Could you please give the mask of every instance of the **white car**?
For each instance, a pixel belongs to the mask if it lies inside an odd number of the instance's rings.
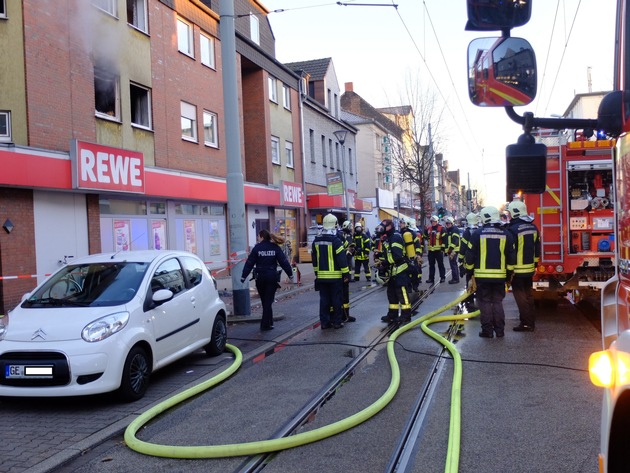
[[[55,273],[33,291],[25,295],[21,304],[0,320],[0,396],[48,397],[85,395],[116,391],[123,401],[139,400],[145,393],[152,372],[203,347],[209,356],[223,353],[227,340],[226,306],[219,297],[215,281],[202,261],[194,254],[182,251],[147,250],[93,255],[75,260]]]

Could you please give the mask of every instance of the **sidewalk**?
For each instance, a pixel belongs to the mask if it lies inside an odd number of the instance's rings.
[[[310,263],[298,263],[294,269],[294,284],[289,283],[286,274],[282,271],[281,287],[276,293],[276,300],[278,300],[304,290],[310,289],[314,284],[315,277],[312,264]],[[261,312],[252,310],[252,315],[237,315],[233,313],[233,291],[232,276],[216,276],[217,286],[221,298],[225,303],[227,308],[228,318],[228,322],[260,322],[261,316]],[[250,305],[252,309],[258,308],[260,304],[259,296],[255,286],[255,282],[250,279]]]

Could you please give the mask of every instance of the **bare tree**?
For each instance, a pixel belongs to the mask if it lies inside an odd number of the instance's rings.
[[[435,189],[436,172],[441,172],[436,166],[436,156],[441,148],[440,126],[444,108],[438,105],[437,95],[433,91],[423,88],[417,78],[413,81],[409,75],[406,82],[405,90],[400,99],[401,103],[407,103],[410,110],[406,123],[400,123],[404,118],[405,114],[397,115],[398,125],[405,130],[402,141],[392,148],[392,161],[393,173],[400,182],[407,185],[411,188],[414,200],[419,202],[420,225],[425,225],[435,206],[434,196],[440,193],[440,189]]]

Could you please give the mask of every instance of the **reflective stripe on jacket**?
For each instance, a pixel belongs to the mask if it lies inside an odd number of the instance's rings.
[[[312,245],[312,263],[316,277],[320,282],[324,282],[342,278],[344,275],[349,273],[347,262],[346,250],[341,241],[336,235],[327,234],[323,234],[316,237]]]
[[[383,246],[386,262],[390,265],[391,271],[391,275],[395,276],[402,273],[408,269],[408,265],[405,257],[404,240],[400,233],[394,231],[391,235],[387,235],[387,237],[383,242]]]
[[[513,271],[515,260],[514,240],[512,234],[506,230],[492,224],[487,224],[479,230],[473,233],[470,240],[470,245],[466,252],[466,268],[470,270],[474,270],[474,276],[477,282],[505,282],[508,271]]]
[[[516,256],[516,260],[514,268],[514,277],[520,277],[531,276],[535,273],[536,266],[540,258],[540,237],[537,227],[532,223],[526,222],[519,218],[512,219],[507,229],[513,235],[515,244]]]
[[[355,245],[355,256],[354,256],[356,260],[368,260],[370,252],[371,246],[371,240],[366,234],[362,233],[356,233],[353,238],[353,241]]]

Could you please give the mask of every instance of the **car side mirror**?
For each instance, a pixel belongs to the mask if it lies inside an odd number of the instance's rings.
[[[518,106],[530,104],[536,96],[537,87],[536,61],[534,52],[529,42],[522,38],[506,37],[475,38],[468,46],[468,68],[469,96],[472,103],[479,106],[498,107]]]
[[[157,305],[160,305],[172,299],[174,295],[173,292],[168,289],[159,289],[154,293],[152,298],[153,302]]]
[[[515,27],[522,26],[528,22],[531,16],[531,0],[508,1],[502,0],[487,0],[483,1],[475,0],[467,0],[467,9],[468,21],[465,29],[471,31],[508,30]]]

